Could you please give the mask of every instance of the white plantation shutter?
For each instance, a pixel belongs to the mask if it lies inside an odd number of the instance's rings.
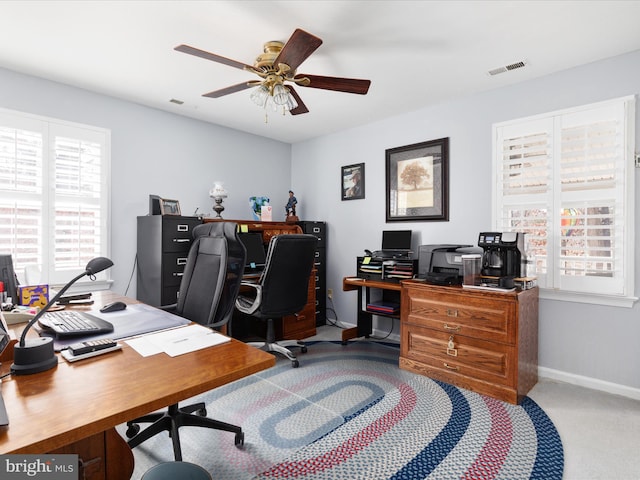
[[[11,253],[15,264],[40,264],[42,260],[42,251],[40,239],[43,235],[42,226],[42,201],[43,183],[42,166],[43,136],[42,132],[29,129],[33,125],[28,125],[23,122],[16,122],[10,128],[6,119],[0,116],[0,253]]]
[[[495,200],[494,223],[497,230],[526,232],[526,248],[529,258],[534,264],[540,287],[584,294],[631,296],[633,292],[633,172],[632,168],[633,138],[634,99],[630,97],[572,110],[494,125],[494,171],[497,184]]]
[[[107,231],[108,210],[109,132],[105,130],[22,114],[0,109],[0,253],[11,253],[15,269],[20,275],[27,265],[38,265],[42,272],[41,278],[44,283],[59,284],[64,283],[83,270],[89,260],[97,256],[108,256],[109,249]]]
[[[525,233],[526,250],[535,267],[539,286],[545,288],[548,284],[547,277],[548,265],[547,250],[549,243],[551,204],[553,197],[552,182],[553,122],[547,119],[504,127],[498,130],[499,157],[496,162],[498,211],[497,228],[502,231],[516,231]]]

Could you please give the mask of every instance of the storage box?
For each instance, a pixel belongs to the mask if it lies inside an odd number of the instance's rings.
[[[272,221],[272,206],[268,205],[265,205],[261,207],[261,221]]]
[[[34,285],[32,286],[18,286],[18,293],[19,301],[20,305],[43,307],[49,302],[49,285]]]

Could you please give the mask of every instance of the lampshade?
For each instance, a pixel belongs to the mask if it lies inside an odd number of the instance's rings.
[[[284,105],[288,102],[289,93],[287,89],[281,84],[275,84],[273,91],[273,101],[278,105]]]
[[[260,85],[252,90],[250,97],[252,101],[261,107],[264,107],[270,95],[268,88],[264,85]]]
[[[228,194],[226,190],[224,188],[222,183],[220,182],[214,182],[214,187],[210,190],[209,194],[211,198],[227,198]]]

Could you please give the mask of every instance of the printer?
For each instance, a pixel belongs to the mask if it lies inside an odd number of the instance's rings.
[[[433,245],[421,245],[419,248],[417,278],[423,279],[428,283],[439,285],[460,285],[462,282],[462,254],[483,254],[483,249],[479,247],[475,247],[471,245],[451,244],[435,244]]]

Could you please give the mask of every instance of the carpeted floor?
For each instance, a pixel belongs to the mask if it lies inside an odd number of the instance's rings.
[[[289,361],[279,361],[275,367],[196,398],[207,403],[208,416],[242,426],[245,433],[245,447],[237,449],[230,433],[187,427],[180,430],[184,460],[196,463],[207,469],[216,480],[294,478],[317,479],[451,479],[455,478],[498,479],[561,479],[563,470],[563,448],[555,426],[533,400],[526,398],[520,406],[511,405],[398,369],[398,348],[373,342],[361,342],[343,346],[338,342],[309,343],[309,353],[300,355],[300,368],[292,369]],[[171,442],[167,435],[161,435],[134,449],[136,469],[132,478],[137,479],[155,463],[172,460]]]

